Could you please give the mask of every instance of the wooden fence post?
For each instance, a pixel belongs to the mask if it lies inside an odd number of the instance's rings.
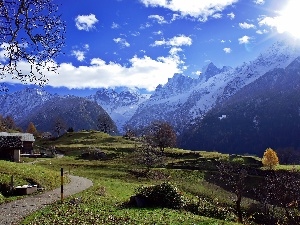
[[[63,168],[61,168],[61,202],[63,202]]]

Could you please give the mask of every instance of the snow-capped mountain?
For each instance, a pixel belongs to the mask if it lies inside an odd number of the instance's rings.
[[[96,102],[109,114],[116,124],[119,130],[121,131],[125,122],[129,120],[135,112],[139,105],[149,98],[151,94],[143,94],[137,89],[131,89],[124,87],[120,87],[115,89],[107,89],[103,88],[98,90],[95,94],[88,97],[88,99]]]
[[[69,108],[68,100],[72,104],[74,104],[74,96],[70,95],[60,96],[56,94],[51,94],[41,89],[35,88],[26,88],[23,90],[10,93],[3,93],[0,96],[0,115],[4,116],[12,116],[16,123],[24,126],[27,121],[27,117],[36,118],[33,112],[40,112],[41,108],[48,108],[49,114],[51,110],[48,107],[49,104],[54,105],[59,102],[64,101],[64,108]],[[122,131],[122,128],[125,122],[130,119],[136,110],[139,104],[148,99],[151,95],[147,94],[143,94],[137,89],[131,89],[123,87],[119,87],[115,89],[100,89],[93,95],[86,97],[87,100],[95,102],[105,110],[117,125],[119,131]],[[72,125],[74,128],[74,124],[72,121]],[[76,121],[76,118],[72,119]]]
[[[248,84],[254,81],[269,71],[275,68],[284,68],[293,61],[296,57],[300,56],[300,46],[282,42],[275,42],[272,46],[258,56],[255,60],[245,63],[238,67],[233,69],[223,68],[226,70],[221,72],[222,69],[215,68],[214,64],[207,66],[207,73],[204,71],[205,78],[194,79],[181,75],[174,76],[173,78],[169,79],[168,83],[163,86],[158,86],[151,98],[141,104],[133,116],[127,124],[133,126],[144,126],[155,120],[162,120],[167,121],[173,125],[179,134],[187,125],[194,123],[195,119],[201,118],[210,110],[217,105],[222,103]],[[184,86],[184,91],[181,90]]]
[[[13,117],[17,123],[18,122],[23,118],[27,116],[30,113],[37,107],[38,107],[42,106],[45,102],[51,99],[56,96],[49,93],[40,89],[32,88],[26,88],[23,90],[12,93],[4,94],[0,95],[0,114],[3,116],[13,116]]]
[[[290,156],[291,151],[298,151],[300,144],[299,134],[300,129],[300,56],[285,68],[274,68],[240,90],[230,98],[208,112],[203,119],[199,120],[194,124],[189,126],[183,132],[180,138],[180,147],[186,149],[197,150],[202,149],[226,152],[258,154],[261,155],[266,148],[271,147],[277,150],[290,149],[284,153]]]
[[[203,72],[200,77],[201,81],[204,82],[208,80],[210,78],[218,74],[229,71],[229,70],[233,68],[229,67],[230,66],[223,66],[221,69],[216,66],[211,62],[204,67],[202,69]]]
[[[120,88],[110,89],[100,89],[93,95],[86,98],[89,100],[95,102],[103,108],[110,116],[116,124],[120,132],[124,125],[136,128],[147,126],[153,121],[158,120],[168,121],[174,127],[178,134],[181,134],[184,129],[199,120],[201,120],[209,111],[217,106],[221,106],[236,93],[248,85],[256,81],[267,72],[279,68],[285,68],[300,55],[300,45],[294,45],[283,41],[275,43],[269,48],[252,61],[243,64],[235,68],[226,67],[220,68],[216,67],[213,63],[209,63],[203,70],[203,73],[197,78],[193,78],[180,74],[176,74],[164,85],[158,85],[156,89],[152,95],[147,94],[143,94],[137,89]],[[17,122],[24,118],[34,111],[36,111],[48,101],[57,96],[38,89],[25,89],[25,90],[9,94],[4,94],[0,95],[0,114],[4,116],[12,115]],[[250,96],[254,93],[247,92]],[[66,105],[68,101],[64,101]],[[282,79],[278,77],[275,79]]]

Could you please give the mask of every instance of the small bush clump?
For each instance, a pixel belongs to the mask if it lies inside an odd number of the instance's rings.
[[[151,207],[162,207],[174,209],[179,209],[184,207],[186,203],[186,201],[184,197],[175,186],[167,182],[158,185],[138,188],[136,192],[136,196],[138,196],[143,199],[147,203],[144,205]]]
[[[236,217],[233,212],[233,209],[229,207],[220,205],[217,200],[212,200],[205,198],[200,198],[199,197],[198,202],[189,202],[186,207],[186,210],[198,215],[213,218],[230,221],[235,220]]]
[[[13,191],[10,185],[6,183],[0,183],[0,198],[1,200],[1,195],[4,196],[11,196],[13,193]]]

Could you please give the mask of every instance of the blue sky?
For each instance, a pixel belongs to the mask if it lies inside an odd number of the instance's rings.
[[[49,81],[48,86],[53,87],[83,89],[120,86],[137,87],[153,91],[158,84],[164,84],[176,73],[181,73],[187,76],[196,77],[200,75],[203,67],[208,63],[213,62],[217,67],[228,66],[234,67],[254,59],[263,50],[277,40],[289,36],[295,38],[300,38],[299,17],[298,13],[300,2],[296,0],[155,0],[53,0],[59,5],[59,11],[66,22],[66,45],[63,50],[64,54],[55,59],[55,63],[60,64],[59,74],[47,74]],[[5,78],[5,82],[17,82]]]

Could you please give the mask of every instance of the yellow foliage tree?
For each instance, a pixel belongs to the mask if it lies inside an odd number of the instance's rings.
[[[35,135],[37,134],[37,130],[33,123],[34,122],[30,122],[27,129],[27,132]]]
[[[270,168],[268,169],[273,169],[275,166],[279,164],[279,160],[276,152],[271,148],[267,148],[264,153],[262,160],[262,162],[264,166]]]

